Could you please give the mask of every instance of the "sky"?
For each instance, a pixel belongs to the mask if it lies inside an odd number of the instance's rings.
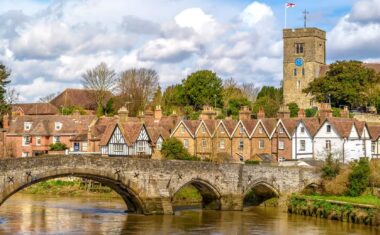
[[[285,1],[276,0],[260,1],[236,0],[0,0],[0,61],[12,70],[11,86],[20,93],[19,102],[33,102],[46,95],[58,92],[69,87],[81,87],[81,74],[102,62],[106,63],[118,73],[131,68],[154,68],[159,74],[162,87],[181,82],[185,77],[195,71],[202,69],[214,70],[222,79],[233,78],[240,82],[252,82],[259,86],[268,85],[279,86],[282,79],[282,30],[284,26]],[[302,13],[305,9],[309,12],[307,26],[317,27],[327,31],[327,59],[329,63],[339,60],[357,59],[367,62],[380,62],[380,0],[294,0],[296,7],[287,10],[287,28],[303,27],[303,17]]]

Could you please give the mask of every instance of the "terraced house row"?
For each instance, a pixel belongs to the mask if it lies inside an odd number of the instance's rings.
[[[277,118],[266,118],[262,109],[257,114],[257,119],[252,119],[250,110],[246,107],[242,108],[239,114],[239,120],[216,120],[217,113],[209,106],[205,107],[199,120],[184,120],[176,115],[164,116],[159,106],[153,111],[148,111],[138,117],[128,117],[128,110],[124,107],[120,109],[116,117],[97,117],[93,115],[20,115],[10,118],[6,115],[3,120],[4,126],[0,140],[2,156],[27,157],[49,153],[54,154],[50,149],[50,145],[56,143],[64,143],[68,148],[67,152],[82,154],[99,154],[107,156],[134,156],[149,157],[157,159],[161,159],[161,147],[164,140],[170,137],[178,138],[188,150],[190,154],[213,159],[227,159],[235,161],[256,160],[274,161],[309,158],[324,160],[330,153],[346,163],[364,156],[371,157],[379,157],[380,141],[380,127],[372,126],[348,117],[348,110],[344,109],[341,113],[342,118],[333,118],[331,108],[328,104],[322,104],[318,112],[318,117],[306,119],[304,111],[300,110],[297,118],[290,118],[290,113],[287,108],[281,107]]]

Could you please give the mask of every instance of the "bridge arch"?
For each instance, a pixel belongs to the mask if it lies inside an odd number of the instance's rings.
[[[280,192],[278,188],[276,187],[266,179],[265,178],[261,178],[249,183],[244,192],[243,205],[246,206],[254,206],[259,205],[263,202],[271,198],[278,197],[280,196]]]
[[[174,197],[181,189],[185,187],[190,185],[196,188],[202,197],[202,208],[209,209],[220,210],[221,208],[221,195],[220,190],[211,183],[209,181],[199,178],[194,178],[189,180],[184,183],[180,184],[172,190],[171,197],[172,202]]]
[[[3,189],[3,191],[0,195],[0,206],[8,199],[13,195],[25,188],[37,183],[45,181],[51,179],[72,176],[97,181],[110,188],[120,195],[122,199],[123,199],[127,206],[127,212],[134,213],[150,213],[146,210],[146,206],[143,200],[140,198],[139,193],[141,190],[137,184],[130,181],[126,184],[117,177],[106,172],[102,172],[105,174],[96,173],[91,169],[84,169],[72,168],[58,169],[47,171],[35,175],[31,174],[21,178],[16,178],[6,186]]]

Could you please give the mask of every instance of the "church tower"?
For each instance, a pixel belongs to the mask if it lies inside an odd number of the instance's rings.
[[[297,103],[299,107],[303,109],[310,108],[317,105],[313,101],[312,96],[302,92],[308,85],[312,81],[319,76],[321,67],[326,64],[326,32],[316,28],[300,28],[296,29],[283,29],[284,50],[283,71],[283,84],[284,104]]]

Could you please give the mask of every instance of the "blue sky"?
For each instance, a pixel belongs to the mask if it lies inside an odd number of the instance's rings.
[[[12,85],[20,94],[20,102],[32,102],[47,94],[58,92],[67,87],[81,87],[81,74],[100,63],[105,62],[117,72],[136,67],[152,68],[158,71],[161,83],[164,87],[179,82],[190,73],[199,69],[208,69],[213,70],[224,79],[232,77],[241,82],[254,82],[257,86],[268,85],[279,86],[282,79],[282,29],[284,25],[284,5],[286,1],[271,0],[267,1],[227,0],[46,0],[18,0],[16,5],[14,0],[0,0],[0,60],[12,69]],[[328,39],[328,62],[345,59],[356,59],[368,62],[380,62],[380,0],[302,0],[294,1],[296,7],[288,10],[288,27],[303,27],[302,11],[306,9],[310,12],[308,26],[321,28],[327,31]]]

